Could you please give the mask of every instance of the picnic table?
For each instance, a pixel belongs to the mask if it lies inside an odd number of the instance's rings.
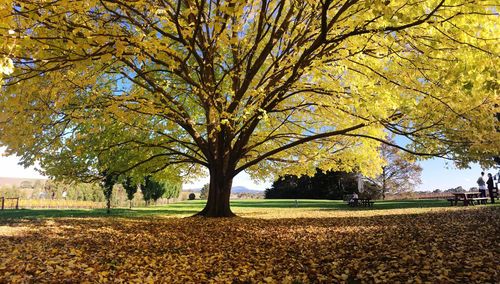
[[[370,199],[354,198],[349,201],[348,205],[352,207],[372,207],[374,203],[375,202]]]
[[[474,202],[486,204],[488,198],[484,197],[478,197],[480,196],[480,192],[456,192],[458,193],[453,193],[454,197],[454,198],[447,199],[453,207],[453,205],[457,206],[459,201],[463,202],[463,205],[466,206],[471,205],[475,205]]]

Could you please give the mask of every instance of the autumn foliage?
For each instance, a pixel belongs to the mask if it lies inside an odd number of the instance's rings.
[[[143,283],[414,283],[498,283],[500,276],[497,270],[499,263],[498,239],[500,224],[500,207],[484,207],[476,208],[414,209],[343,211],[312,211],[303,215],[308,218],[283,218],[274,210],[253,218],[207,219],[203,218],[169,219],[68,218],[39,220],[0,220],[0,282],[25,283],[56,282],[77,282],[100,283],[110,282]]]

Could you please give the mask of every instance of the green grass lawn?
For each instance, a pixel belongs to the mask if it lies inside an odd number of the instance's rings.
[[[374,207],[370,208],[359,207],[353,208],[347,206],[345,202],[337,200],[298,200],[298,207],[295,200],[284,200],[280,199],[272,200],[256,199],[258,200],[234,200],[231,202],[232,210],[237,214],[244,217],[261,217],[270,212],[281,212],[285,215],[297,216],[305,212],[322,212],[326,214],[329,211],[337,211],[337,213],[345,213],[354,214],[358,211],[369,211],[375,215],[379,212],[390,213],[391,210],[427,208],[451,208],[450,204],[445,200],[405,200],[375,201]],[[6,210],[0,211],[0,218],[46,218],[69,217],[123,217],[127,218],[146,217],[184,217],[193,215],[203,209],[206,200],[192,200],[166,205],[135,208],[131,209],[125,208],[113,208],[111,214],[107,214],[105,209],[36,209]],[[485,206],[499,206],[500,202],[493,204],[489,204]]]

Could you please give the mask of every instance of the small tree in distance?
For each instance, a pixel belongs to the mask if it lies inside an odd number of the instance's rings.
[[[206,184],[201,188],[200,195],[200,199],[206,200],[207,198],[208,200],[209,189],[209,185],[208,183]]]
[[[147,206],[149,205],[151,200],[152,200],[156,203],[157,200],[161,197],[162,197],[165,192],[165,186],[161,183],[155,180],[154,180],[152,176],[147,176],[144,181],[144,184],[141,185],[141,188],[146,205]]]
[[[182,184],[178,182],[165,182],[164,184],[165,192],[163,195],[167,200],[167,204],[169,203],[169,199],[173,198],[177,198],[179,196],[182,186]]]
[[[367,177],[368,181],[380,189],[383,200],[385,197],[386,193],[390,192],[395,193],[402,192],[406,192],[414,190],[415,186],[421,183],[420,175],[421,177],[422,168],[417,163],[409,161],[403,156],[403,152],[399,149],[382,144],[381,149],[381,154],[388,164],[382,167],[382,173],[374,178]]]
[[[451,193],[455,193],[466,192],[466,190],[461,186],[459,186],[455,188],[451,188],[444,191],[444,192]],[[471,191],[477,191],[477,188],[473,187],[472,189],[471,187]]]
[[[134,182],[133,182],[132,178],[128,177],[126,177],[122,184],[127,194],[127,197],[130,203],[130,210],[132,207],[132,201],[136,192],[137,192],[137,184]]]
[[[102,182],[103,192],[105,196],[106,202],[107,213],[110,214],[111,200],[112,193],[114,184],[116,183],[116,175],[106,170],[102,172],[103,180]]]

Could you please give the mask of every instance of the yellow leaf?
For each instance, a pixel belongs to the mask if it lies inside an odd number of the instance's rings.
[[[108,62],[112,60],[113,56],[111,54],[107,53],[101,56],[101,60],[104,62]]]

